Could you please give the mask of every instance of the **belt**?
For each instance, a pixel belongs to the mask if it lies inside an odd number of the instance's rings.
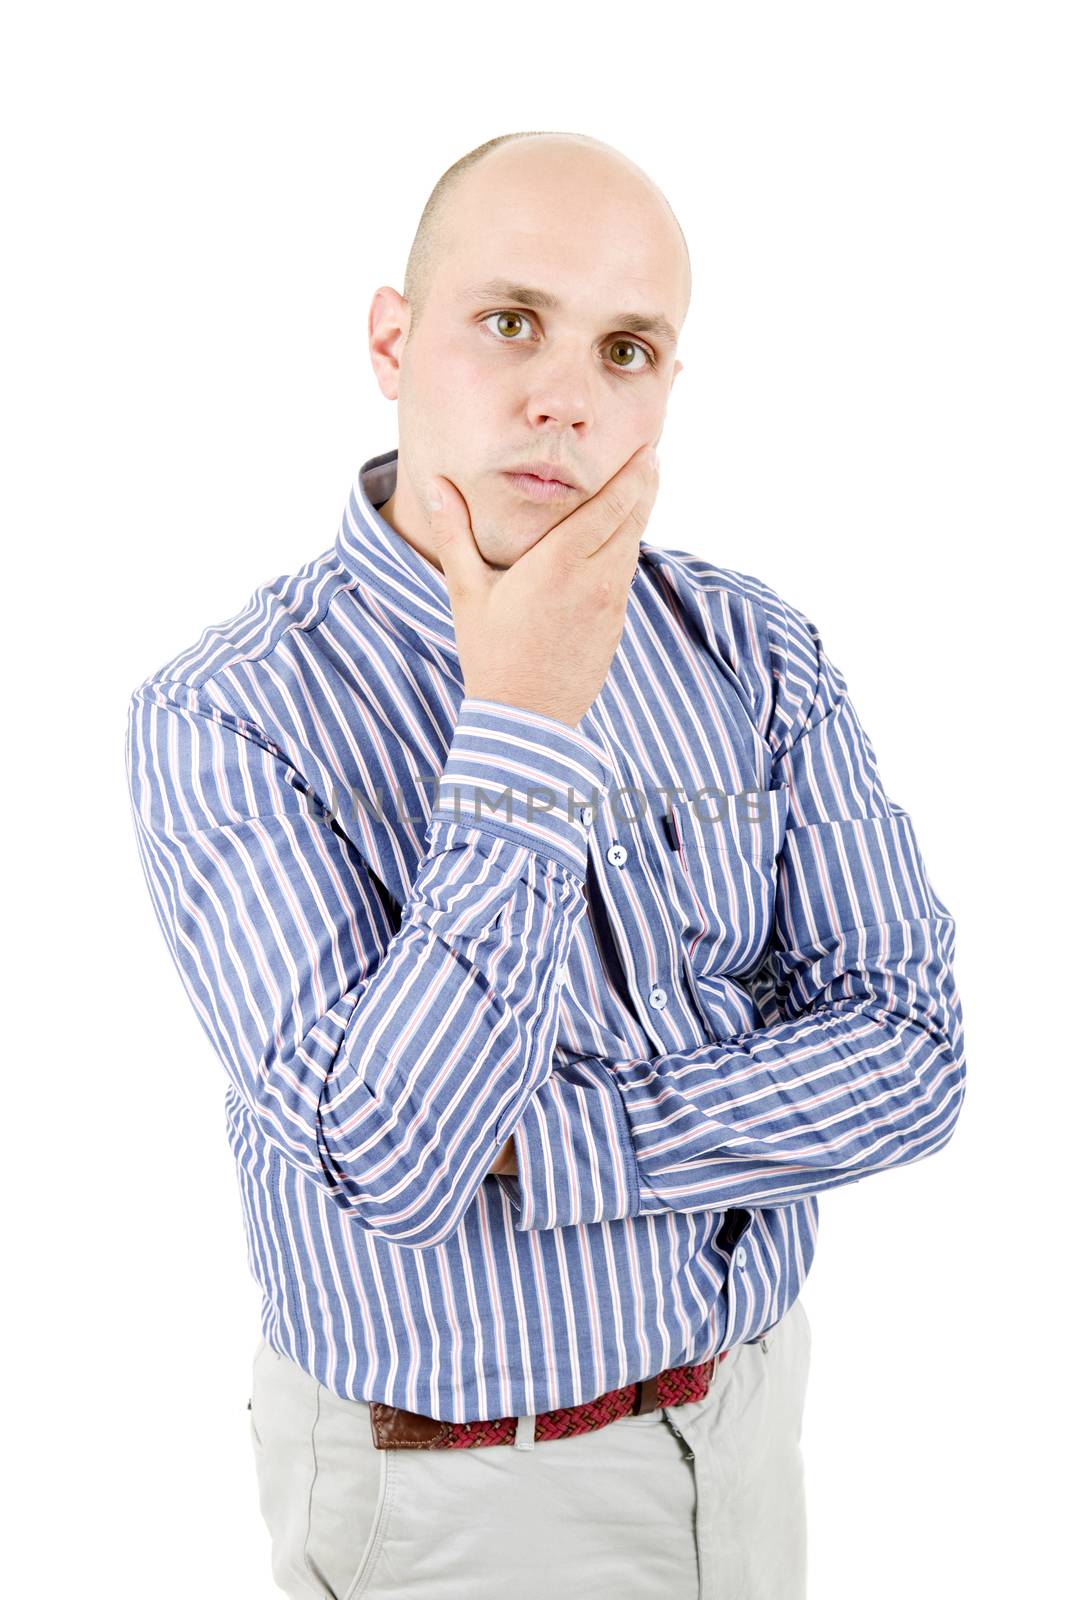
[[[719,1362],[730,1352],[722,1350],[708,1361],[695,1366],[674,1367],[581,1404],[535,1415],[532,1440],[555,1440],[594,1431],[626,1416],[643,1414],[666,1405],[679,1405],[704,1398],[713,1382]],[[516,1443],[518,1417],[458,1422],[436,1419],[372,1400],[369,1405],[374,1446],[379,1449],[427,1449],[468,1448]]]

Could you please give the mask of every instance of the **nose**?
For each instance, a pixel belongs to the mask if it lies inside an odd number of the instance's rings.
[[[596,358],[587,347],[567,346],[561,343],[553,349],[540,352],[525,368],[528,387],[526,406],[528,419],[532,425],[542,429],[547,428],[584,427],[590,422],[593,402],[591,364]]]

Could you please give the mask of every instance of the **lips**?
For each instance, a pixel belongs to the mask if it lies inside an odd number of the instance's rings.
[[[562,480],[538,476],[529,471],[511,471],[504,474],[510,488],[527,499],[540,502],[569,500],[580,492],[573,486]]]
[[[535,461],[522,464],[511,469],[504,469],[511,475],[536,477],[547,483],[555,482],[572,489],[580,487],[566,477],[562,469],[555,464],[545,461]]]

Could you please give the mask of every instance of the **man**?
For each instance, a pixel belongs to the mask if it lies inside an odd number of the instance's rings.
[[[156,909],[189,996],[229,1075],[226,1104],[263,1316],[249,1420],[277,1584],[290,1596],[776,1596],[804,1595],[806,1535],[800,1435],[811,1335],[798,1295],[814,1257],[820,1193],[941,1149],[959,1117],[965,1074],[952,919],[928,881],[909,815],[885,796],[870,744],[814,624],[760,580],[642,540],[657,492],[655,462],[690,292],[688,252],[673,213],[651,180],[618,152],[581,135],[520,133],[489,141],[447,171],[429,199],[411,252],[403,295],[379,288],[369,311],[370,356],[382,393],[399,401],[399,448],[364,462],[334,545],[157,671],[132,696],[127,757],[139,846]]]

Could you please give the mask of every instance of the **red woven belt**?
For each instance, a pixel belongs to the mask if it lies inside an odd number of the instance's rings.
[[[587,1403],[538,1414],[535,1419],[534,1441],[556,1440],[597,1430],[625,1416],[642,1414],[665,1405],[679,1405],[704,1398],[714,1378],[718,1363],[729,1351],[723,1350],[707,1362],[694,1366],[680,1366],[607,1393]],[[426,1449],[465,1448],[515,1443],[518,1419],[514,1417],[460,1423],[435,1419],[378,1402],[369,1402],[373,1441],[377,1449]]]

